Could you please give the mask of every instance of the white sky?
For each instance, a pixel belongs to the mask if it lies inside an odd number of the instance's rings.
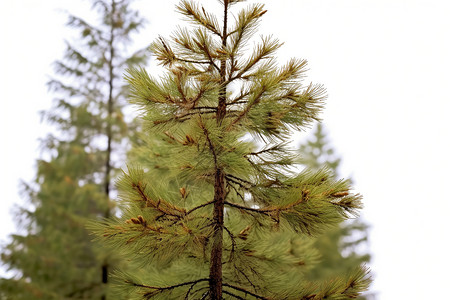
[[[343,156],[343,173],[352,176],[356,182],[356,190],[364,195],[366,207],[362,215],[371,225],[370,242],[374,260],[371,265],[376,280],[371,289],[378,293],[378,299],[424,299],[447,294],[450,245],[448,216],[450,211],[448,183],[449,179],[450,96],[447,90],[450,83],[450,2],[434,0],[261,0],[268,10],[261,24],[261,34],[273,34],[286,44],[279,53],[281,63],[293,56],[309,60],[310,80],[325,84],[329,94],[329,100],[323,118],[337,152]],[[4,241],[8,234],[16,230],[10,212],[14,203],[20,203],[18,184],[20,179],[31,180],[34,174],[35,160],[39,155],[37,138],[44,136],[48,128],[40,123],[37,111],[49,108],[52,96],[47,93],[45,84],[51,71],[50,64],[64,53],[63,39],[69,36],[64,24],[67,17],[56,9],[65,9],[82,16],[90,6],[87,1],[59,0],[1,0],[0,5],[0,97],[2,105],[0,112],[1,168],[0,239]],[[135,3],[142,8],[141,13],[149,22],[145,31],[137,37],[138,45],[147,44],[159,34],[166,36],[180,23],[180,18],[173,11],[175,0],[156,1],[139,0]]]

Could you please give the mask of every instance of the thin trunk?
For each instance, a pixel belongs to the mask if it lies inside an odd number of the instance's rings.
[[[116,8],[116,4],[114,0],[112,2],[111,21],[111,25],[109,45],[110,55],[108,62],[109,74],[109,79],[108,86],[109,90],[107,107],[108,111],[107,118],[107,126],[106,128],[107,142],[106,159],[104,187],[104,191],[106,196],[107,206],[104,216],[106,218],[110,218],[110,210],[109,206],[110,192],[111,164],[112,142],[112,125],[111,121],[114,107],[113,98],[113,88],[114,74],[113,70],[114,46],[114,17]],[[108,262],[106,258],[102,266],[102,282],[105,286],[108,282]],[[106,292],[101,296],[101,300],[106,300]]]
[[[219,93],[218,105],[216,117],[219,124],[224,118],[226,114],[226,87],[227,86],[223,85]],[[224,24],[222,38],[222,48],[225,49],[227,41],[227,25],[228,1],[226,0],[224,2]],[[221,60],[220,69],[221,84],[225,84],[226,80],[226,59]]]
[[[214,226],[213,243],[211,253],[209,281],[209,287],[210,299],[215,300],[222,300],[222,267],[223,245],[224,213],[224,203],[226,194],[225,189],[225,175],[221,166],[216,165],[216,169],[214,191],[214,210],[213,214]],[[218,104],[216,118],[219,125],[225,117],[226,113],[226,86],[223,85],[219,93]],[[224,22],[222,42],[222,47],[226,48],[227,24],[228,0],[224,0]],[[226,60],[222,60],[220,66],[220,73],[222,85],[226,80]]]
[[[209,277],[210,281],[210,298],[213,300],[222,300],[222,265],[223,243],[223,233],[224,211],[225,186],[224,183],[224,175],[221,169],[216,169],[215,182],[214,209],[213,217],[215,224],[213,239],[213,244],[211,252],[210,273]]]

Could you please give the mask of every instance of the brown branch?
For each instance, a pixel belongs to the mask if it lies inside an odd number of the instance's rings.
[[[207,202],[193,208],[186,212],[186,215],[188,215],[196,210],[214,203],[213,199],[212,201]]]
[[[184,103],[188,102],[187,101],[186,96],[183,89],[181,82],[181,74],[179,73],[175,74],[177,75],[177,89],[180,94],[182,97],[183,104]]]
[[[213,156],[215,167],[216,171],[218,169],[217,156],[214,145],[213,145],[211,140],[209,136],[209,133],[207,129],[204,125],[201,119],[200,120],[200,126],[202,129],[206,137],[207,143],[208,141],[209,149],[210,149]]]
[[[214,113],[217,111],[212,110],[210,111],[204,111],[185,113],[180,113],[168,119],[163,120],[159,120],[153,121],[153,124],[157,125],[167,123],[172,121],[183,122],[187,120],[188,120],[191,115],[201,115]],[[186,118],[184,117],[188,117],[188,118]],[[196,108],[191,108],[194,109]]]
[[[298,201],[294,202],[282,207],[277,207],[257,208],[252,208],[234,203],[233,203],[226,201],[223,203],[231,207],[233,207],[239,209],[245,210],[262,214],[269,216],[270,216],[270,213],[280,213],[278,212],[289,210],[298,205],[302,203],[303,203],[307,196],[307,194],[302,193],[302,196]]]
[[[245,273],[246,272],[244,272],[239,268],[236,267],[239,272],[244,276],[247,281],[248,281],[255,291],[257,290],[256,286],[254,285]]]
[[[208,15],[204,9],[203,6],[201,7],[203,12],[204,17],[203,18],[198,14],[196,13],[195,9],[199,9],[196,6],[192,7],[190,3],[187,7],[186,2],[184,7],[179,7],[180,11],[184,14],[190,16],[200,25],[204,26],[208,29],[213,33],[222,38],[222,34],[221,34],[219,29],[214,26],[214,25],[208,22],[211,20],[208,20]]]
[[[174,120],[183,121],[186,119],[182,119],[188,116],[197,115],[207,114],[216,113],[216,111],[200,111],[198,112],[188,112],[177,115],[173,118],[171,119]]]
[[[130,280],[125,280],[125,283],[127,283],[131,284],[136,287],[138,287],[150,289],[155,290],[159,293],[164,291],[169,290],[188,285],[196,284],[200,282],[206,281],[210,281],[209,280],[208,278],[203,278],[193,281],[191,281],[178,284],[164,287],[150,286],[136,283]],[[154,296],[150,293],[148,294],[144,294],[144,296]]]
[[[228,105],[241,104],[246,103],[248,102],[246,101],[245,101],[241,103],[240,104],[240,99],[241,100],[250,94],[250,90],[249,90],[246,92],[245,92],[241,90],[241,94],[237,97],[227,104]]]
[[[232,179],[237,180],[241,182],[245,183],[251,186],[255,186],[255,184],[249,181],[245,180],[233,175],[229,174],[227,174],[226,177],[228,180]]]
[[[147,206],[147,207],[151,207],[154,208],[167,215],[172,216],[179,218],[186,215],[186,209],[182,208],[161,200],[156,201],[148,197],[144,192],[140,183],[137,184],[133,183],[132,186],[139,194],[141,196],[142,200],[144,200]]]
[[[221,291],[225,294],[229,295],[237,299],[241,300],[245,300],[245,298],[243,298],[228,291],[225,290]]]
[[[262,150],[257,152],[252,152],[246,155],[252,155],[257,156],[267,152],[274,151],[275,151],[281,146],[279,145],[275,145],[275,146],[268,148]]]
[[[240,287],[225,283],[222,285],[233,289],[239,291],[244,292],[244,293],[252,296],[258,299],[266,300],[270,300],[270,298],[267,298],[263,296],[261,296],[245,289],[241,287]]]
[[[230,183],[234,183],[242,187],[242,188],[246,188],[242,186],[239,183],[235,182],[230,182],[228,179],[227,181],[227,185],[232,188],[241,199],[244,203],[245,202],[245,198],[244,197],[238,190],[235,186]]]
[[[233,101],[235,100],[231,101],[233,102],[227,103],[227,106],[236,105],[242,104],[246,104],[248,102],[246,101]]]
[[[200,106],[198,107],[194,107],[191,109],[196,110],[207,109],[216,111],[217,109],[217,107],[205,106]]]
[[[185,296],[185,300],[188,300],[189,295],[192,290],[197,283],[202,282],[200,281],[197,281],[193,282],[191,286],[188,290]]]
[[[200,61],[194,60],[184,59],[177,57],[172,58],[177,61],[186,62],[186,63],[201,64],[211,64],[211,62],[209,61]]]
[[[236,119],[234,119],[232,123],[228,126],[227,130],[229,130],[245,116],[249,112],[252,107],[260,102],[262,96],[266,90],[263,88],[260,92],[255,98],[253,102],[249,103],[245,109],[240,113]]]
[[[235,184],[239,186],[241,188],[245,190],[249,190],[250,188],[237,181],[232,179],[233,178],[225,178],[227,179],[227,183],[229,182],[231,184]],[[230,186],[232,187],[237,191],[235,187],[231,185]]]
[[[256,213],[262,214],[268,216],[270,216],[269,212],[272,212],[270,211],[264,211],[260,209],[252,208],[245,206],[234,203],[233,203],[226,201],[225,200],[224,204],[229,206],[235,208],[239,209]]]
[[[209,61],[212,66],[219,72],[221,71],[221,70],[214,61],[209,50],[206,45],[207,44],[203,44],[197,43],[197,44],[201,50],[203,50],[205,54],[206,54]]]
[[[236,243],[235,238],[234,236],[226,226],[224,226],[225,231],[227,232],[230,237],[232,244],[232,245],[229,261],[230,262],[232,261],[234,256]]]

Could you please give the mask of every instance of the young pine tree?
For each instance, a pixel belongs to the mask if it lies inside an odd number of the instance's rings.
[[[359,220],[356,219],[343,222],[338,226],[328,230],[314,241],[314,245],[320,255],[320,262],[308,272],[308,278],[312,280],[326,279],[347,272],[364,263],[369,262],[371,256],[367,253],[362,253],[356,250],[366,244],[368,239],[368,225]],[[313,137],[309,139],[300,145],[300,163],[308,169],[317,171],[325,167],[332,171],[333,176],[337,178],[339,174],[338,170],[341,160],[335,153],[328,140],[327,135],[321,123],[317,123],[313,131]]]
[[[131,87],[131,101],[141,108],[145,125],[145,138],[134,153],[142,165],[130,165],[117,184],[123,209],[123,216],[91,224],[92,228],[104,242],[121,251],[137,267],[129,272],[116,272],[122,284],[117,290],[134,299],[344,299],[355,297],[368,286],[367,270],[358,268],[325,282],[307,281],[307,272],[316,262],[317,254],[311,247],[310,237],[338,224],[361,207],[360,196],[351,192],[348,181],[335,179],[331,173],[324,170],[296,173],[292,171],[294,153],[285,147],[291,129],[301,129],[318,118],[325,96],[323,86],[303,83],[307,61],[292,59],[282,66],[276,65],[275,54],[281,43],[273,37],[261,37],[254,50],[248,51],[248,43],[265,11],[263,5],[251,5],[238,11],[233,10],[242,0],[219,0],[223,14],[220,18],[194,2],[183,0],[176,9],[194,25],[191,30],[180,28],[170,41],[160,37],[151,47],[156,57],[167,70],[158,80],[141,68],[129,70],[127,79]],[[260,147],[253,139],[257,139],[264,144]]]
[[[78,29],[81,37],[74,43],[67,43],[67,49],[63,59],[55,63],[57,77],[49,82],[50,89],[58,95],[53,108],[42,115],[57,127],[58,134],[50,135],[44,140],[43,148],[49,158],[38,161],[35,182],[24,187],[30,201],[21,210],[21,217],[25,219],[25,234],[12,235],[11,242],[2,249],[2,261],[16,275],[11,278],[1,280],[2,299],[113,299],[106,294],[111,266],[120,263],[111,254],[101,247],[92,243],[92,237],[85,227],[87,220],[112,217],[115,206],[110,202],[111,180],[116,174],[117,158],[124,152],[123,145],[128,132],[122,111],[126,91],[122,81],[123,69],[137,63],[143,64],[146,52],[139,51],[132,55],[126,54],[126,46],[131,43],[130,35],[142,26],[143,21],[136,11],[130,10],[130,1],[97,0],[92,2],[100,17],[99,25],[93,25],[78,17],[70,16],[68,25]]]

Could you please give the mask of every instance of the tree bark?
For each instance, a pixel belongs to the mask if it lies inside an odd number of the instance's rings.
[[[214,225],[213,244],[211,252],[210,271],[210,298],[213,300],[218,300],[222,299],[222,265],[223,243],[223,233],[224,211],[225,189],[223,170],[217,168],[215,178],[214,212],[213,215]]]

